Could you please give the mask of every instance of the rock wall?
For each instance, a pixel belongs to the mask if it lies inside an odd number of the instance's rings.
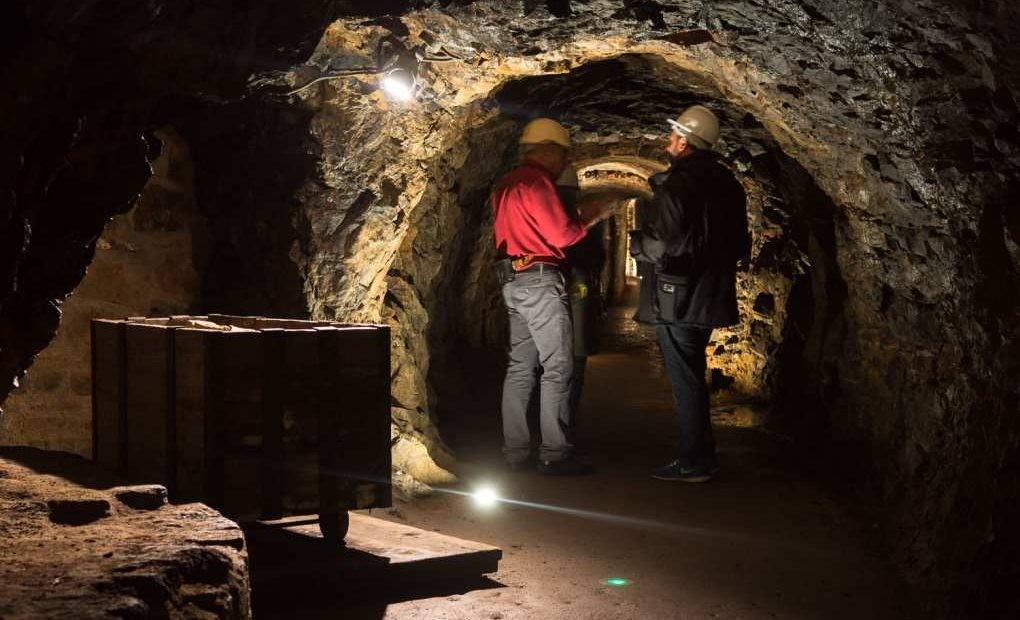
[[[91,618],[131,617],[250,619],[251,615],[250,584],[244,535],[238,526],[203,504],[167,505],[166,489],[160,486],[122,487],[90,463],[70,454],[23,448],[0,448],[0,587],[0,616],[7,618]]]
[[[434,188],[414,211],[408,232],[389,269],[382,318],[392,325],[394,372],[393,390],[395,435],[394,466],[426,484],[450,482],[450,475],[432,465],[433,458],[447,469],[453,469],[454,461],[440,438],[436,421],[436,385],[442,381],[463,379],[462,374],[449,371],[460,347],[472,343],[476,346],[491,345],[502,340],[503,311],[499,304],[499,294],[489,267],[494,257],[491,210],[487,198],[492,182],[515,161],[517,124],[504,118],[496,118],[473,130],[442,155],[441,174],[436,180]]]
[[[171,127],[156,130],[154,135],[161,143],[161,152],[152,164],[153,172],[134,206],[125,214],[114,217],[98,239],[94,258],[74,295],[61,304],[62,319],[55,338],[34,363],[32,371],[4,404],[6,415],[0,419],[0,443],[33,446],[91,456],[91,416],[90,321],[94,318],[188,314],[199,308],[201,300],[201,272],[209,244],[208,233],[194,201],[194,171],[187,145]]]

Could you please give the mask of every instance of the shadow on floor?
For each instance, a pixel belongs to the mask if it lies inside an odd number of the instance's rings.
[[[58,476],[82,487],[99,490],[126,484],[124,480],[120,479],[91,462],[78,455],[60,451],[54,451],[24,446],[0,446],[0,457],[30,469],[38,474]]]
[[[389,605],[424,599],[454,597],[477,591],[506,587],[494,580],[484,577],[475,577],[469,579],[442,581],[425,584],[393,583],[382,583],[360,588],[357,593],[351,592],[344,594],[322,587],[317,580],[309,580],[303,588],[285,590],[256,586],[254,590],[253,615],[256,620],[295,619],[334,619],[340,617],[345,619],[370,620],[384,618]]]
[[[383,618],[390,604],[429,598],[457,596],[474,591],[505,587],[500,583],[476,573],[468,567],[438,560],[391,565],[389,558],[357,549],[331,546],[318,537],[310,536],[279,527],[253,523],[244,525],[252,566],[254,618],[335,618],[341,609],[344,618]]]

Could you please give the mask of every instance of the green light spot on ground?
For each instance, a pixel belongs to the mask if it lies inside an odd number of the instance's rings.
[[[627,586],[632,582],[630,580],[620,577],[611,577],[604,581],[605,585],[617,587]]]

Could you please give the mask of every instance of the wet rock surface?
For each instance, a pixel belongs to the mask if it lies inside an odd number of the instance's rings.
[[[203,504],[165,505],[166,489],[156,486],[108,488],[116,482],[83,459],[69,454],[25,448],[0,448],[0,616],[7,618],[69,617],[78,618],[139,617],[195,618],[199,617],[250,618],[250,598],[247,556],[243,534],[235,524]]]
[[[1003,615],[1016,610],[1018,486],[1018,278],[1020,227],[1010,196],[1018,184],[1017,7],[1007,2],[773,0],[703,2],[381,2],[366,10],[351,3],[263,2],[249,6],[97,3],[82,11],[66,2],[44,11],[27,2],[5,6],[24,34],[7,42],[16,61],[3,68],[5,81],[22,86],[5,115],[5,194],[15,198],[4,228],[0,369],[4,383],[21,372],[56,330],[61,301],[78,283],[107,217],[126,209],[146,178],[144,129],[172,124],[190,144],[196,167],[196,197],[217,242],[202,294],[209,311],[278,314],[345,320],[388,320],[394,327],[394,440],[409,459],[397,476],[408,485],[443,479],[452,462],[441,440],[440,375],[455,383],[470,375],[451,375],[466,348],[497,346],[502,339],[499,300],[486,269],[488,225],[483,189],[512,159],[513,128],[528,114],[552,111],[571,123],[595,185],[635,188],[661,161],[662,120],[690,101],[706,101],[725,118],[723,152],[748,190],[755,235],[755,262],[741,278],[742,326],[714,336],[713,384],[725,395],[774,403],[766,423],[794,435],[823,468],[848,463],[846,479],[889,506],[886,531],[905,571],[931,592],[932,609],[953,617]],[[249,74],[284,91],[338,71],[374,65],[381,41],[457,57],[425,66],[423,102],[412,107],[388,103],[371,76],[325,79],[291,97],[243,96]],[[642,169],[635,181],[610,180],[622,163]],[[59,32],[66,44],[54,47],[42,32]]]

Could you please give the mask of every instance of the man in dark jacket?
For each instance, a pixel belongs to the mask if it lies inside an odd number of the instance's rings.
[[[642,203],[638,215],[641,229],[631,233],[631,253],[638,262],[642,280],[639,312],[635,320],[655,324],[657,336],[674,394],[680,438],[676,460],[654,471],[653,476],[660,479],[693,482],[707,482],[719,471],[711,425],[706,370],[706,348],[713,328],[739,323],[736,295],[736,272],[738,263],[749,259],[750,245],[746,213],[746,199],[742,186],[711,148],[720,134],[716,116],[704,106],[692,106],[675,121],[670,120],[673,130],[667,150],[673,160],[669,170],[650,179],[654,197]]]

